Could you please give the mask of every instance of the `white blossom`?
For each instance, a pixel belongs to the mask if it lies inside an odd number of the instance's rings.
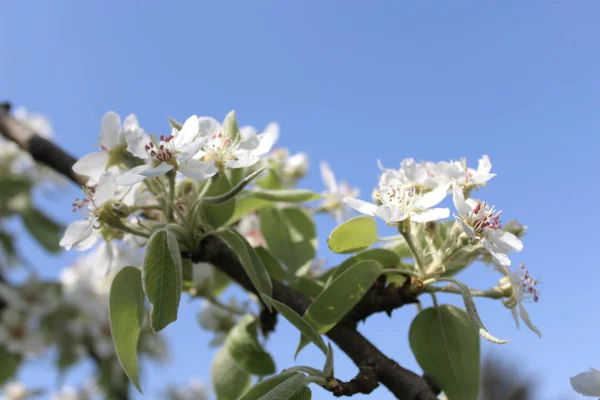
[[[126,144],[126,137],[132,135],[134,136],[143,135],[143,129],[139,126],[136,115],[131,114],[127,116],[122,127],[120,116],[112,111],[110,111],[103,116],[102,125],[99,141],[101,151],[88,154],[79,159],[73,166],[73,171],[80,175],[87,176],[89,185],[97,184],[102,174],[106,171],[109,166],[111,151],[121,151],[125,150]]]
[[[575,376],[570,378],[571,385],[575,391],[585,396],[594,397],[600,396],[600,371],[594,368],[590,368],[590,370],[579,374]]]
[[[527,327],[540,337],[542,336],[541,332],[532,322],[523,304],[530,301],[538,303],[539,299],[539,293],[536,287],[539,281],[531,278],[529,271],[525,268],[524,264],[520,264],[519,268],[515,269],[515,271],[511,273],[507,266],[499,266],[497,269],[506,276],[500,280],[501,287],[510,286],[511,295],[507,300],[503,300],[504,305],[510,309],[518,329],[520,325],[519,318],[527,325]]]
[[[356,198],[359,194],[358,189],[351,189],[349,185],[344,181],[338,182],[335,177],[334,173],[326,162],[321,162],[320,167],[321,177],[327,189],[322,193],[324,199],[320,206],[323,209],[331,213],[339,224],[350,218],[350,211],[347,206],[344,199],[351,199]]]
[[[256,247],[261,246],[266,247],[266,242],[263,236],[261,231],[260,220],[257,214],[251,213],[252,214],[247,214],[241,218],[236,228],[239,233],[246,238],[246,239],[252,247]]]
[[[15,308],[9,308],[4,310],[0,316],[0,343],[11,353],[26,355],[36,355],[42,352],[44,348],[44,340],[41,331],[34,329],[34,320],[27,314]]]
[[[0,387],[2,390],[3,394],[0,400],[24,400],[28,398],[29,392],[25,386],[20,382],[15,381],[7,382],[7,383]]]
[[[508,256],[509,251],[519,252],[523,249],[523,245],[519,238],[512,234],[501,229],[499,214],[493,207],[488,207],[487,203],[483,202],[476,202],[471,199],[465,200],[463,190],[459,185],[454,185],[453,190],[453,198],[454,204],[459,214],[455,216],[457,222],[469,238],[480,240],[486,249],[492,256],[496,263],[503,266],[510,266],[511,262]]]

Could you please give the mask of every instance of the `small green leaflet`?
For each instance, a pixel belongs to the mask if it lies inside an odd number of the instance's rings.
[[[349,220],[335,228],[331,233],[327,241],[330,250],[334,252],[343,254],[354,253],[367,248],[377,242],[377,227],[374,218],[367,216],[361,216]]]
[[[247,313],[234,327],[227,336],[226,345],[232,357],[242,369],[251,374],[261,376],[265,376],[270,375],[276,372],[275,364],[270,354],[265,351],[258,341],[257,334],[257,320],[251,315]]]
[[[226,346],[222,346],[213,358],[211,368],[211,378],[216,396],[217,400],[236,400],[247,390],[251,383],[251,375],[242,369],[233,359]]]

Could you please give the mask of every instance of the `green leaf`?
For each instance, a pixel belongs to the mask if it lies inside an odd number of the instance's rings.
[[[143,324],[145,311],[141,271],[137,268],[129,266],[122,269],[118,272],[113,280],[110,291],[109,300],[110,327],[118,358],[126,374],[141,394],[139,378],[139,367],[137,349],[138,342]]]
[[[419,364],[424,372],[432,376],[437,384],[442,388],[449,400],[476,400],[479,392],[480,372],[480,346],[479,337],[472,327],[467,314],[459,308],[449,305],[442,305],[422,310],[412,322],[409,333],[410,346]]]
[[[306,296],[310,298],[315,298],[322,292],[324,288],[324,284],[321,282],[305,276],[302,276],[295,278],[288,283],[293,288],[297,290]]]
[[[272,168],[270,168],[267,173],[265,177],[261,179],[256,182],[256,186],[263,189],[272,190],[283,189],[280,176],[277,171]]]
[[[269,298],[272,293],[272,283],[266,268],[255,251],[237,231],[229,229],[214,233],[219,237],[235,252],[243,267],[265,303],[270,308]]]
[[[310,219],[304,215],[302,211],[286,211],[286,213],[273,207],[268,207],[260,210],[259,214],[261,227],[261,231],[270,251],[280,260],[285,264],[290,275],[294,275],[298,269],[314,258],[316,253],[314,237],[313,233],[307,231],[308,227],[314,225]]]
[[[342,262],[334,271],[332,274],[333,279],[340,275],[353,265],[354,265],[360,261],[367,260],[372,260],[377,261],[385,268],[392,268],[398,266],[400,262],[398,255],[392,251],[380,248],[376,248],[363,251],[356,254]]]
[[[242,369],[235,361],[230,354],[226,346],[222,346],[213,358],[211,368],[211,377],[217,400],[237,400],[247,389],[250,385],[251,381],[251,375]]]
[[[297,372],[286,371],[274,376],[268,378],[258,383],[251,388],[238,399],[241,400],[253,400],[262,399],[264,395],[265,395],[271,391],[280,384],[293,376],[302,375],[301,373]]]
[[[321,199],[322,196],[306,189],[281,189],[277,190],[263,189],[255,189],[250,191],[250,195],[257,198],[270,201],[277,202],[296,203],[307,202]]]
[[[27,208],[21,215],[22,221],[29,234],[35,238],[46,250],[52,253],[57,253],[61,251],[59,243],[64,227],[56,222],[40,211],[34,208]]]
[[[179,131],[182,129],[182,124],[173,119],[173,118],[170,117],[168,118],[170,123],[171,127]]]
[[[238,194],[256,177],[266,168],[266,164],[242,180],[234,187],[225,193],[217,196],[208,196],[201,199],[204,204],[220,204],[224,203],[233,198]]]
[[[375,220],[371,217],[367,216],[361,216],[349,220],[335,228],[331,233],[327,241],[329,247],[333,252],[342,254],[353,253],[367,248],[377,242],[377,229]]]
[[[467,285],[461,282],[451,278],[438,278],[438,281],[445,281],[450,282],[457,286],[461,291],[465,307],[468,315],[474,327],[483,338],[495,344],[504,344],[509,342],[509,340],[502,340],[495,337],[488,332],[480,318],[471,292]]]
[[[226,116],[222,126],[224,136],[229,137],[232,142],[236,142],[240,136],[239,127],[238,125],[235,111],[231,110]]]
[[[295,373],[284,380],[278,384],[265,394],[259,398],[262,400],[289,400],[294,399],[296,395],[300,393],[303,387],[305,387],[305,375],[301,373]]]
[[[290,400],[311,400],[312,398],[312,394],[311,390],[308,386],[304,386],[301,390],[294,395]]]
[[[142,272],[142,279],[144,291],[149,300],[153,305],[151,316],[151,326],[154,332],[158,332],[177,319],[179,305],[183,283],[182,274],[182,262],[178,244],[174,234],[165,230],[158,230],[148,239]]]
[[[212,227],[217,228],[222,226],[233,216],[236,205],[236,200],[234,196],[228,200],[220,204],[210,205],[212,204],[203,204],[200,206],[202,209],[201,213],[203,221],[209,223]],[[224,173],[219,172],[219,173],[210,178],[209,186],[204,196],[207,197],[217,197],[231,191],[232,188],[227,177]]]
[[[273,205],[270,201],[264,200],[249,196],[242,197],[236,198],[236,207],[233,215],[228,221],[226,225],[229,226],[240,220],[245,215],[256,211],[262,208]]]
[[[314,326],[313,326],[301,316],[285,304],[270,298],[270,300],[274,308],[295,327],[308,339],[314,343],[324,354],[327,354],[328,350],[322,338]],[[295,355],[298,355],[299,348]]]
[[[6,382],[14,377],[20,365],[21,359],[17,354],[10,353],[2,346],[0,346],[0,360],[2,360],[0,363],[0,386]]]
[[[257,320],[251,315],[247,314],[235,325],[227,336],[226,345],[232,357],[242,369],[251,374],[261,376],[271,375],[276,372],[275,364],[270,354],[264,351],[257,338]]]
[[[277,259],[266,249],[260,246],[255,248],[256,252],[265,266],[270,276],[275,279],[281,281],[285,280],[286,276],[286,272],[285,271]]]
[[[320,334],[325,333],[335,326],[361,299],[381,274],[382,268],[378,262],[371,260],[364,260],[352,266],[333,281],[330,286],[323,291],[308,308],[304,316],[305,319],[312,323]]]

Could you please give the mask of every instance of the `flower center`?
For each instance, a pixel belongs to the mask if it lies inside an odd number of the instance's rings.
[[[145,147],[145,150],[152,160],[159,162],[164,162],[169,160],[173,158],[175,154],[175,149],[172,141],[175,137],[172,135],[168,136],[160,135],[160,141],[157,148],[151,140]]]
[[[394,205],[398,207],[403,210],[408,210],[414,208],[414,204],[418,195],[414,186],[408,185],[397,185],[395,186],[391,186],[383,190],[379,193],[381,200],[385,206]]]
[[[484,202],[479,202],[473,210],[473,227],[476,233],[480,234],[483,233],[486,228],[492,230],[496,230],[501,228],[501,224],[499,215],[502,211],[495,211],[494,206],[490,209],[487,208],[487,204]]]
[[[215,160],[217,162],[221,162],[234,159],[231,155],[233,142],[230,137],[224,136],[222,132],[211,136],[206,145],[206,150],[207,154],[205,157],[205,161],[211,160]]]

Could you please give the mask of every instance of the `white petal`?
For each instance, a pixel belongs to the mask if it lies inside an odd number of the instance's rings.
[[[526,310],[523,306],[523,305],[519,304],[519,313],[521,318],[526,325],[541,338],[542,334],[540,330],[535,326],[533,324]]]
[[[404,213],[400,208],[381,205],[375,210],[374,215],[382,219],[388,223],[394,223],[402,221],[408,218],[409,214]]]
[[[435,208],[420,212],[412,213],[411,216],[411,221],[419,223],[424,223],[441,219],[448,218],[450,214],[450,210],[447,208]]]
[[[102,119],[102,129],[100,135],[99,141],[101,145],[108,149],[118,146],[120,141],[121,127],[121,123],[119,115],[112,111],[107,112]]]
[[[463,217],[467,217],[471,213],[472,209],[470,205],[465,201],[463,190],[456,182],[453,186],[453,202],[455,207],[459,213]]]
[[[492,242],[485,237],[482,241],[483,245],[493,258],[495,262],[496,262],[502,266],[508,267],[511,265],[511,261],[508,256],[508,254],[501,249]]]
[[[447,185],[437,188],[423,195],[415,202],[415,208],[422,209],[427,209],[436,205],[443,201],[447,194],[448,189]]]
[[[138,183],[143,181],[146,177],[140,173],[150,168],[150,165],[142,165],[133,168],[130,170],[124,173],[117,178],[117,184],[121,186],[131,186]]]
[[[88,183],[92,185],[97,183],[100,176],[106,169],[109,157],[107,152],[95,152],[86,155],[79,159],[72,167],[74,172],[81,175],[90,177]]]
[[[59,243],[60,246],[65,248],[66,250],[70,250],[74,246],[86,239],[90,236],[93,229],[93,220],[80,220],[72,223],[68,226],[64,234]]]
[[[587,371],[570,378],[571,385],[575,391],[585,396],[600,396],[600,372],[592,368],[588,371]]]
[[[236,160],[227,161],[225,164],[228,168],[243,168],[251,166],[257,163],[261,159],[256,155],[247,151],[237,151],[232,154],[238,159]]]
[[[492,166],[491,162],[488,156],[489,155],[483,155],[481,159],[479,159],[478,164],[477,173],[480,174],[489,174],[491,170]],[[495,176],[495,174],[492,175]]]
[[[520,239],[513,234],[499,229],[497,230],[491,231],[487,234],[493,242],[499,247],[507,252],[511,251],[518,252],[522,251],[523,245]]]
[[[334,173],[326,162],[320,162],[320,170],[322,179],[329,192],[336,193],[337,191],[337,182]]]
[[[197,138],[199,134],[199,125],[198,118],[195,114],[186,120],[183,125],[181,131],[177,132],[173,140],[173,143],[176,149],[181,149],[186,145],[193,142]]]
[[[107,171],[100,176],[96,190],[94,194],[94,204],[98,207],[110,200],[114,199],[116,190],[116,179],[115,175],[111,171]]]
[[[165,174],[169,171],[173,169],[173,165],[162,162],[158,166],[154,167],[149,167],[149,166],[144,170],[138,173],[141,175],[148,177],[154,177],[161,176]]]
[[[124,134],[127,145],[127,149],[130,153],[139,158],[148,160],[149,156],[145,148],[151,141],[151,137],[143,132],[142,130],[127,130]]]
[[[101,236],[100,232],[94,229],[92,229],[90,233],[89,237],[86,238],[74,245],[73,246],[72,248],[77,251],[86,251],[92,248],[97,242],[100,238]],[[94,223],[93,221],[92,226],[92,228]]]
[[[456,221],[469,238],[473,239],[477,238],[476,237],[475,233],[472,227],[465,223],[461,217],[455,215],[454,214]]]
[[[471,184],[481,185],[488,181],[497,175],[498,174],[485,174],[479,175],[479,174],[473,176],[470,181]]]
[[[177,153],[178,151],[177,158],[178,162],[183,162],[195,156],[199,151],[202,146],[206,140],[206,137],[198,137],[193,142],[184,144],[182,147],[177,147]]]
[[[359,199],[351,198],[345,198],[343,200],[345,204],[361,213],[372,216],[374,216],[378,208],[375,204],[369,203]]]
[[[259,142],[258,146],[253,151],[253,153],[258,156],[265,154],[270,151],[274,143],[278,140],[279,134],[279,125],[276,123],[270,123],[266,127],[264,132],[256,136]]]
[[[211,117],[199,117],[198,120],[199,127],[199,131],[201,135],[210,136],[217,134],[221,132],[221,126],[219,122],[215,119]]]
[[[217,167],[214,164],[214,162],[203,162],[193,159],[191,159],[186,162],[179,165],[179,172],[188,177],[198,181],[202,181],[207,179],[215,175],[218,171]]]
[[[510,307],[511,315],[512,315],[516,325],[517,329],[520,329],[520,324],[518,315],[516,309],[516,307],[512,307],[511,309]]]

